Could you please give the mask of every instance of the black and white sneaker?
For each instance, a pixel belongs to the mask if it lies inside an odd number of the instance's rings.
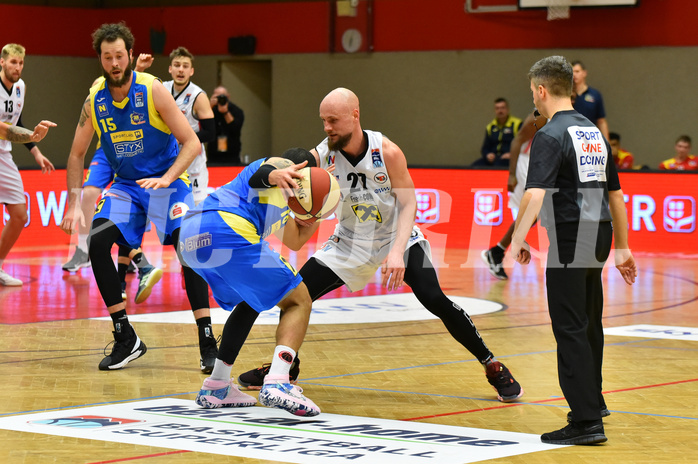
[[[497,246],[481,252],[481,258],[488,268],[491,275],[500,280],[506,280],[509,278],[503,268],[504,252]]]
[[[72,258],[62,266],[62,270],[69,272],[75,272],[81,268],[90,267],[91,263],[87,252],[76,246],[75,252]]]
[[[132,327],[129,325],[121,331],[114,331],[114,340],[111,353],[107,356],[105,347],[105,358],[99,363],[99,370],[111,370],[122,369],[130,362],[142,356],[146,353],[147,349],[146,345],[139,338]]]

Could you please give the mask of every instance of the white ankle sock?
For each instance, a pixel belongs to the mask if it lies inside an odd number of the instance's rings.
[[[212,380],[228,381],[231,377],[232,366],[225,363],[219,359],[216,358],[213,370],[210,376]]]
[[[290,347],[282,345],[277,345],[275,349],[274,355],[270,369],[269,374],[277,376],[288,376],[289,374],[292,363],[297,353]]]
[[[87,252],[87,242],[88,234],[79,234],[78,239],[78,245],[77,245],[82,251]]]

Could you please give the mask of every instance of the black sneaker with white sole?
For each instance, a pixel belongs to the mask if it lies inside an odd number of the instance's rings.
[[[497,246],[481,252],[481,258],[488,267],[490,274],[496,278],[502,280],[506,280],[509,278],[503,268],[504,251],[503,251]]]
[[[146,345],[139,338],[132,327],[129,325],[120,331],[113,331],[114,339],[111,353],[107,356],[105,347],[105,358],[99,363],[99,370],[111,370],[122,369],[130,362],[142,356],[146,353],[147,349]]]

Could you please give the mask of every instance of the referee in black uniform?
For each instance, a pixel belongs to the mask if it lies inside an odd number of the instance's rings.
[[[552,327],[557,343],[559,383],[571,410],[566,427],[540,436],[543,443],[564,444],[588,444],[606,442],[602,418],[609,414],[602,395],[603,328],[602,323],[603,297],[601,274],[615,237],[615,263],[627,284],[632,284],[638,272],[627,242],[627,217],[621,188],[609,145],[597,127],[574,109],[571,103],[573,80],[572,66],[562,56],[550,56],[535,63],[528,74],[535,107],[549,122],[533,137],[527,183],[512,241],[511,252],[519,263],[526,264],[530,261],[530,253],[524,239],[539,213],[542,225],[547,229],[550,243],[546,273],[547,295]]]

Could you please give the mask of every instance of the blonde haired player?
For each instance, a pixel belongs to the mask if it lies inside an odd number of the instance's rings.
[[[55,124],[49,121],[43,121],[36,126],[33,132],[22,127],[21,119],[26,89],[25,83],[21,78],[24,65],[25,48],[20,45],[11,43],[4,46],[0,55],[0,76],[5,92],[0,92],[0,143],[0,203],[5,203],[9,218],[0,235],[0,286],[22,286],[22,281],[7,274],[2,268],[7,255],[19,237],[27,220],[27,210],[22,179],[11,154],[12,142],[25,143],[44,173],[49,173],[55,170],[53,165],[33,143],[40,141]]]

